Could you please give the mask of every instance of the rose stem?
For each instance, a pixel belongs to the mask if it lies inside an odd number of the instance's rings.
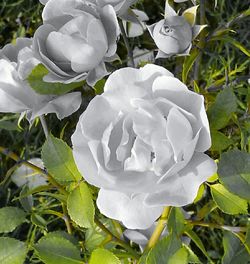
[[[202,54],[205,44],[205,33],[203,30],[200,35],[200,40],[198,44],[199,50],[200,48],[200,53],[195,63],[194,70],[194,80],[197,81],[198,81],[200,72],[200,67],[202,58]],[[205,0],[200,0],[200,24],[202,25],[206,24],[205,9]]]
[[[48,129],[48,128],[44,114],[43,116],[42,114],[39,118],[42,125],[43,130],[46,138],[47,138],[49,134]]]
[[[232,232],[245,232],[247,231],[247,227],[243,226],[242,227],[236,226],[236,227],[224,225],[220,225],[215,223],[211,223],[199,221],[196,221],[186,220],[187,223],[193,226],[199,226],[211,228],[214,228],[228,230]]]
[[[133,56],[133,53],[129,44],[129,43],[126,33],[124,26],[122,22],[123,21],[119,19],[119,21],[118,21],[121,31],[124,42],[127,50],[128,56],[131,62],[133,68],[135,68],[135,64]]]
[[[159,239],[164,229],[165,228],[168,221],[168,219],[170,215],[171,209],[173,207],[165,207],[161,216],[159,220],[158,221],[157,225],[146,247],[146,249],[149,249],[153,247]]]
[[[113,238],[111,239],[117,243],[117,244],[121,246],[129,252],[127,253],[130,253],[135,259],[139,259],[140,257],[140,255],[136,252],[125,242],[113,234],[110,230],[106,228],[104,224],[102,224],[96,217],[95,219],[95,224],[100,228],[107,234]]]
[[[68,193],[61,185],[56,182],[53,178],[47,171],[40,168],[41,167],[36,166],[29,162],[22,159],[17,155],[11,151],[4,147],[0,146],[0,153],[1,153],[15,161],[19,164],[22,164],[30,168],[38,173],[43,175],[47,178],[49,182],[65,195],[68,195]]]

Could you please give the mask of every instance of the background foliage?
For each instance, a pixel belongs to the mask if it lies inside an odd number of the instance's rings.
[[[250,79],[249,60],[250,17],[249,2],[245,0],[222,0],[218,1],[205,1],[205,8],[198,17],[197,24],[208,24],[207,28],[200,36],[200,41],[195,43],[190,56],[173,58],[168,60],[158,60],[157,64],[164,66],[185,82],[190,89],[204,95],[212,133],[212,147],[209,154],[219,161],[219,175],[214,175],[206,184],[202,185],[195,203],[184,208],[192,217],[187,221],[176,208],[171,213],[167,229],[175,231],[159,242],[139,263],[188,263],[217,263],[249,263],[250,237],[248,230],[248,209],[250,197],[250,90],[248,79]],[[96,191],[94,187],[89,188],[84,182],[79,183],[80,176],[74,164],[70,148],[59,137],[71,146],[70,138],[79,116],[96,93],[85,85],[83,93],[83,104],[80,111],[58,123],[55,116],[49,114],[47,121],[52,133],[56,138],[50,137],[43,146],[45,139],[39,121],[35,122],[31,128],[26,120],[19,120],[19,115],[8,114],[0,114],[0,144],[15,152],[24,160],[41,156],[41,149],[44,162],[53,180],[57,180],[64,189],[58,192],[50,186],[36,189],[30,194],[23,188],[17,188],[10,179],[10,175],[20,164],[4,154],[0,156],[0,244],[0,263],[43,263],[82,263],[87,261],[91,255],[90,263],[132,263],[128,258],[129,254],[133,254],[137,257],[140,249],[133,243],[132,248],[104,233],[107,226],[118,238],[121,234],[120,225],[100,216],[92,201],[96,199]],[[31,37],[41,22],[42,5],[36,0],[3,0],[0,4],[0,47],[10,42],[14,42],[16,38],[26,36]],[[146,12],[150,18],[149,25],[163,16],[165,0],[140,0],[135,7]],[[147,32],[142,37],[129,40],[131,46],[150,49],[155,49],[155,45]],[[126,66],[127,62],[126,49],[121,39],[118,50],[123,64],[116,63],[116,68]],[[184,234],[192,239],[188,251],[177,238]],[[175,8],[183,10],[192,2],[186,2],[181,4],[175,4]],[[64,152],[63,157],[57,156],[55,149]],[[101,222],[94,222],[94,210]],[[51,154],[58,164],[52,162]],[[104,246],[108,251],[97,246]]]

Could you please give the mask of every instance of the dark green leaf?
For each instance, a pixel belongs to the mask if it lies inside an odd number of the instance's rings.
[[[231,117],[232,113],[234,113],[237,109],[237,100],[233,92],[232,88],[227,87],[217,95],[215,102],[210,106],[207,113],[208,113],[208,117],[210,122],[210,127],[215,130],[219,130],[227,125]]]
[[[174,255],[182,246],[182,244],[180,240],[176,237],[171,234],[165,237],[156,244],[150,251],[148,255],[146,263],[149,264],[168,264],[169,262],[165,260],[170,260],[170,258],[174,256]]]
[[[237,150],[233,150],[222,154],[221,159],[218,165],[218,171],[219,177],[228,190],[241,197],[245,199],[250,200],[250,154],[248,153]]]
[[[211,150],[214,151],[218,151],[220,152],[224,150],[230,146],[232,143],[233,145],[233,140],[229,138],[222,133],[218,131],[214,130],[212,130],[211,133],[212,143]]]
[[[199,50],[197,48],[192,50],[189,56],[186,56],[184,61],[182,75],[182,80],[185,84],[187,79],[188,74],[192,67],[195,61],[199,54]]]
[[[223,240],[224,254],[222,260],[222,264],[237,264],[235,263],[241,264],[245,264],[249,263],[250,259],[250,255],[247,252],[245,248],[241,243],[240,241],[235,235],[228,231],[225,231],[224,234]]]

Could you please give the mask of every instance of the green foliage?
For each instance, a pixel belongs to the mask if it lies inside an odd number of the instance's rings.
[[[38,64],[32,71],[28,77],[27,79],[30,85],[37,93],[42,94],[48,94],[61,95],[83,86],[84,82],[79,82],[67,84],[59,83],[52,83],[44,82],[42,78],[50,72],[42,65],[44,64]]]
[[[123,226],[103,216],[94,207],[98,189],[85,183],[74,162],[71,148],[67,145],[74,130],[79,117],[95,94],[101,94],[106,81],[105,77],[95,85],[94,90],[86,86],[82,89],[84,82],[69,84],[47,83],[42,80],[49,71],[41,64],[34,68],[28,80],[33,89],[39,93],[60,95],[76,89],[82,92],[83,104],[77,113],[58,122],[53,115],[46,115],[48,126],[57,138],[50,135],[45,143],[41,127],[37,119],[31,125],[17,114],[0,114],[0,144],[17,153],[21,158],[17,163],[4,155],[0,157],[0,247],[0,264],[39,263],[59,264],[68,263],[128,264],[137,263],[143,264],[190,263],[249,263],[250,243],[248,205],[250,198],[250,90],[248,82],[249,76],[249,18],[250,13],[247,1],[238,0],[232,1],[203,1],[205,15],[199,6],[195,24],[208,24],[207,28],[195,39],[189,56],[157,60],[156,63],[171,71],[192,90],[204,96],[211,128],[212,146],[207,155],[218,161],[219,172],[201,186],[195,202],[184,207],[190,218],[179,208],[173,208],[167,224],[169,235],[164,237],[151,250],[145,250],[139,262],[135,259],[141,253],[137,244],[124,240],[125,246],[117,239],[122,238]],[[0,39],[1,47],[8,42],[14,43],[17,37],[32,37],[34,32],[41,23],[42,6],[38,0],[3,0],[0,4]],[[48,178],[48,185],[29,190],[25,187],[16,187],[11,180],[11,174],[21,161],[42,156],[46,172],[50,174]],[[135,7],[146,12],[150,19],[148,25],[158,22],[164,12],[165,0],[139,0]],[[128,59],[126,48],[121,38],[118,42],[118,54],[122,61],[107,64],[109,72],[127,66]],[[156,47],[146,31],[143,36],[129,40],[130,46],[153,51]],[[172,6],[181,12],[193,6],[191,0],[179,4],[169,1]],[[99,226],[93,221],[99,218],[104,226]],[[192,241],[187,245],[181,242],[188,237]],[[196,0],[197,4],[201,5],[202,1]],[[106,227],[114,236],[107,232]]]
[[[25,243],[17,240],[13,238],[7,237],[0,237],[0,263],[3,264],[23,264],[26,257],[27,248],[26,247]]]
[[[42,151],[42,159],[46,168],[47,168],[49,173],[59,182],[63,184],[67,184],[71,182],[77,182],[82,179],[82,177],[77,168],[75,164],[71,148],[62,140],[58,139],[51,135],[47,139],[43,146]]]
[[[247,214],[248,210],[247,212],[248,205],[247,201],[231,193],[221,184],[213,184],[215,185],[211,185],[212,196],[216,204],[217,204],[221,211],[228,214]]]
[[[26,213],[22,210],[16,207],[5,207],[0,209],[0,233],[4,233],[11,232],[25,221]]]
[[[242,151],[237,150],[233,150],[222,154],[221,159],[218,166],[218,172],[220,179],[227,188],[229,190],[233,193],[245,199],[250,200],[250,154]]]
[[[97,249],[93,251],[91,255],[89,264],[101,264],[99,263],[106,264],[121,264],[120,260],[113,254],[109,251],[104,249]]]
[[[80,251],[74,244],[64,237],[62,236],[52,234],[54,233],[49,233],[48,235],[41,238],[35,246],[35,251],[39,259],[40,259],[46,264],[53,264],[57,263],[64,264],[84,264],[82,260],[81,262]]]
[[[88,187],[84,182],[82,182],[69,194],[67,202],[67,206],[69,214],[72,220],[79,225],[79,226],[88,228],[89,227],[93,226],[94,222],[94,216],[95,212],[93,203],[92,196]]]
[[[218,130],[224,128],[228,123],[232,115],[237,109],[237,103],[236,98],[232,89],[232,88],[227,87],[229,88],[226,88],[217,95],[216,100],[210,107],[208,110],[208,115],[210,123],[210,126],[213,131],[213,129]]]
[[[178,252],[182,247],[181,241],[176,237],[171,234],[166,237],[165,237],[157,243],[153,249],[151,249],[148,255],[146,263],[149,264],[163,264],[174,263],[174,261],[180,257],[184,256],[180,256]],[[181,251],[181,255],[183,254]],[[183,264],[186,263],[185,261]]]
[[[250,256],[243,245],[241,243],[239,239],[233,234],[231,232],[225,231],[224,233],[223,240],[224,254],[222,260],[222,264],[232,264],[236,263],[245,264],[249,263],[250,259]]]

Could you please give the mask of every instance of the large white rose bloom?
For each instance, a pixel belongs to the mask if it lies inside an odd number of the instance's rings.
[[[186,86],[163,67],[149,64],[140,69],[126,68],[115,71],[108,79],[105,85],[103,94],[94,98],[80,118],[75,131],[72,137],[74,158],[79,169],[86,181],[100,188],[97,201],[97,205],[101,212],[108,217],[119,220],[129,229],[148,229],[160,215],[164,206],[183,206],[193,202],[199,187],[204,181],[216,171],[216,163],[203,152],[209,149],[211,142],[209,125],[204,106],[204,97],[189,90]]]
[[[27,38],[18,38],[16,41],[16,45],[8,44],[2,49],[0,51],[0,112],[11,113],[25,113],[27,118],[30,122],[35,118],[47,113],[55,113],[59,119],[61,119],[72,114],[73,112],[77,111],[81,104],[81,92],[74,92],[59,96],[53,95],[42,95],[35,92],[29,85],[26,79],[34,66],[40,63],[37,59],[35,59],[31,49],[32,40]]]
[[[106,69],[105,62],[109,62],[116,59],[117,40],[120,32],[116,15],[114,8],[110,5],[105,5],[104,7],[100,7],[93,5],[88,1],[70,0],[49,0],[45,6],[42,14],[43,18],[44,24],[38,28],[34,35],[33,48],[34,52],[40,61],[46,66],[50,73],[45,76],[44,80],[48,82],[59,82],[66,83],[77,82],[85,79],[89,85],[93,85],[99,80],[109,73]]]

